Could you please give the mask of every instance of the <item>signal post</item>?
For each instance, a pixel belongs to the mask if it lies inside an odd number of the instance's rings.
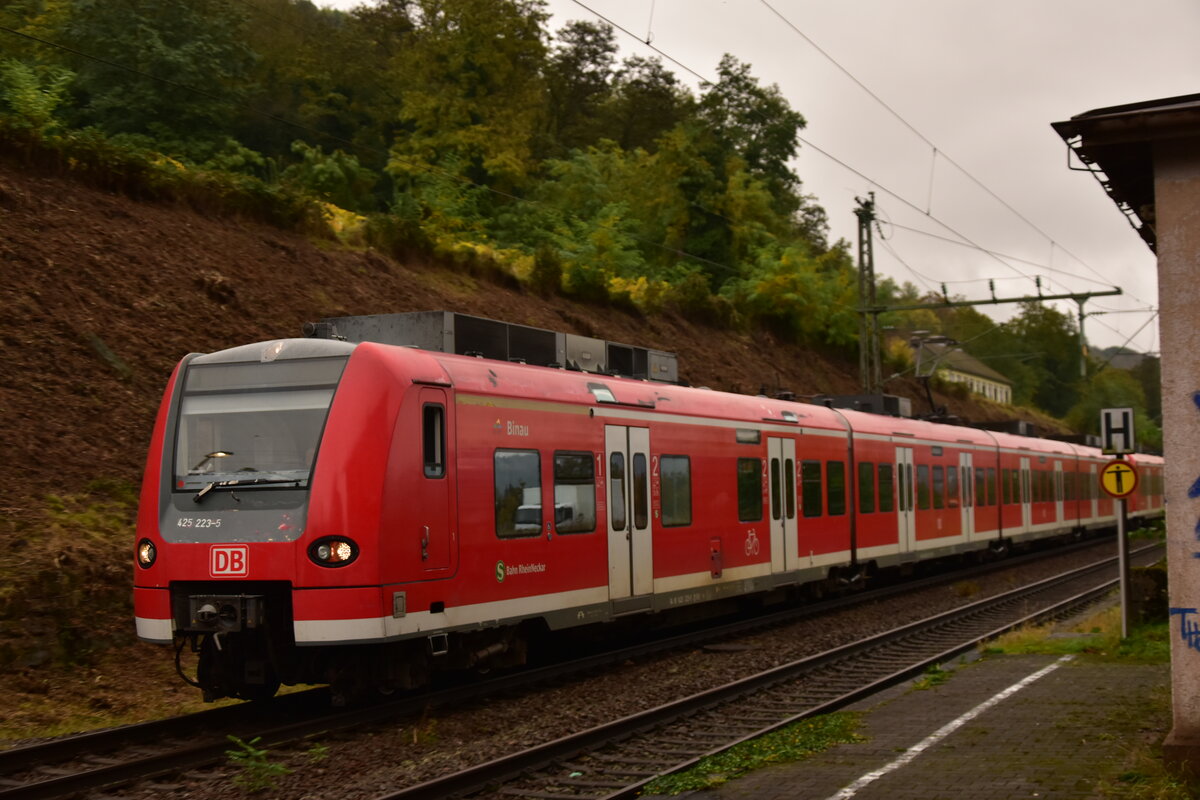
[[[1125,638],[1129,636],[1131,614],[1128,540],[1126,535],[1127,519],[1126,498],[1134,492],[1138,485],[1138,472],[1133,464],[1125,460],[1125,455],[1135,451],[1133,408],[1102,409],[1100,425],[1103,453],[1116,456],[1114,460],[1103,466],[1099,476],[1102,489],[1118,503],[1117,524],[1121,613],[1122,622],[1121,637]]]

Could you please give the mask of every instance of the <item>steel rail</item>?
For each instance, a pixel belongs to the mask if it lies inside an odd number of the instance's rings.
[[[264,746],[275,746],[322,734],[364,726],[431,708],[460,705],[477,698],[528,687],[632,659],[738,635],[933,586],[946,584],[1094,545],[1094,541],[993,562],[914,581],[910,581],[728,623],[469,684],[408,696],[367,708],[329,709],[327,689],[316,689],[276,698],[274,702],[241,704],[158,721],[131,725],[0,751],[0,776],[30,773],[40,766],[99,756],[132,747],[161,744],[165,741],[203,737],[200,741],[159,753],[143,753],[120,763],[93,764],[73,774],[58,774],[28,783],[0,777],[0,800],[47,800],[91,789],[109,789],[135,781],[164,776],[224,761],[231,742],[211,732],[220,729],[246,740],[260,736]]]
[[[445,776],[383,795],[375,800],[431,800],[474,793],[643,733],[746,696],[797,679],[815,670],[868,653],[890,643],[986,612],[1004,604],[1013,604],[1116,565],[1114,557],[992,597],[897,628],[884,634],[869,637],[702,692]],[[603,800],[632,797],[654,778],[688,768],[703,758],[806,717],[826,713],[921,672],[930,665],[944,662],[990,638],[1034,620],[1046,618],[1080,606],[1108,592],[1115,582],[1113,578],[1045,608],[993,626],[906,664],[901,668],[874,678],[828,700],[752,730],[690,756],[667,769],[654,770],[614,792],[603,795]],[[510,787],[504,793],[511,796],[596,798],[601,795],[524,792]],[[1156,545],[1137,551],[1141,556],[1160,547]]]

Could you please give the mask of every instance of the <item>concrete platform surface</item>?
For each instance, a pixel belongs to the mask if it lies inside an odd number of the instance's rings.
[[[759,770],[711,790],[691,793],[688,800],[809,800],[1008,800],[1018,798],[1091,798],[1103,796],[1098,787],[1129,768],[1131,751],[1146,734],[1142,731],[1152,697],[1169,708],[1170,666],[1108,662],[1082,657],[1032,656],[994,656],[955,667],[948,681],[928,689],[917,689],[910,683],[882,692],[851,707],[864,715],[860,732],[869,740],[858,744],[840,745],[804,761]]]

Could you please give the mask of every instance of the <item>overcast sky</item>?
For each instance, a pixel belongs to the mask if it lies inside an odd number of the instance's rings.
[[[571,19],[609,21],[633,35],[617,31],[623,54],[659,55],[679,77],[695,87],[698,75],[713,79],[720,56],[727,52],[748,63],[762,84],[776,84],[808,122],[794,169],[829,215],[832,237],[856,241],[855,198],[874,190],[885,240],[876,242],[876,272],[929,289],[986,300],[990,278],[999,298],[1036,294],[1035,276],[1041,276],[1043,293],[1105,291],[1119,285],[1126,294],[1089,300],[1085,312],[1113,312],[1086,317],[1085,334],[1095,347],[1127,344],[1140,351],[1158,351],[1158,325],[1147,308],[1158,307],[1155,258],[1091,175],[1068,170],[1067,148],[1049,124],[1095,108],[1200,92],[1200,3],[1190,0],[837,0],[548,0],[552,32]],[[1017,311],[1015,305],[979,307],[1000,320]],[[317,0],[318,4],[349,8],[358,2]],[[1074,316],[1076,304],[1066,300],[1057,306]]]

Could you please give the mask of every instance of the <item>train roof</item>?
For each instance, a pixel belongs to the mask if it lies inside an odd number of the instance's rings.
[[[282,358],[300,358],[355,353],[368,354],[403,372],[414,382],[451,385],[459,392],[537,400],[548,402],[653,410],[663,414],[783,425],[886,437],[900,437],[1014,451],[1027,451],[1031,454],[1106,458],[1098,448],[1065,442],[877,414],[767,397],[747,395],[550,367],[529,365],[372,342],[353,343],[303,338],[266,341],[199,356],[195,363],[223,363],[269,360],[262,355],[270,351]],[[1163,464],[1161,457],[1139,454],[1130,458],[1142,464]]]

